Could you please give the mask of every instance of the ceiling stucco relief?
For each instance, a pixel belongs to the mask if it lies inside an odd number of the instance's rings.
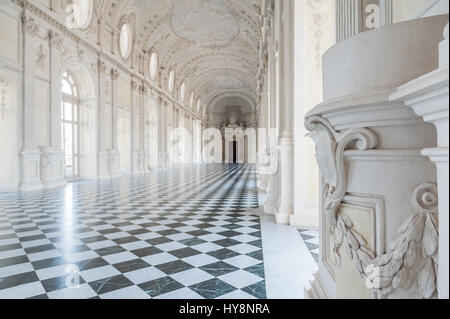
[[[209,47],[224,46],[230,44],[239,33],[239,29],[238,24],[224,0],[179,0],[174,3],[171,20],[171,25],[175,33],[182,38],[186,39],[195,43],[195,45],[203,47]]]
[[[160,80],[166,90],[170,71],[174,71],[175,77],[172,95],[179,100],[179,91],[182,83],[185,82],[186,97],[182,103],[189,104],[189,93],[194,90],[196,100],[199,96],[203,104],[210,108],[209,103],[220,96],[246,96],[252,105],[256,104],[257,94],[261,21],[251,6],[256,0],[97,0],[97,11],[108,24],[120,29],[121,19],[133,12],[136,16],[133,32],[133,51],[131,55],[135,64],[140,64],[145,75],[150,79],[149,65],[152,52],[158,53],[158,76],[155,78]],[[144,57],[144,61],[139,61],[140,57]]]

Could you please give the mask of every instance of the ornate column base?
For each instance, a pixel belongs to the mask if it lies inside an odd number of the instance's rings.
[[[41,180],[43,185],[43,188],[47,189],[65,186],[67,183],[65,179],[64,172],[64,152],[56,150],[51,147],[45,146],[40,148],[41,152],[40,157]]]
[[[40,150],[36,148],[34,149],[23,149],[20,154],[21,156],[21,182],[19,190],[24,192],[31,191],[39,190],[43,188],[40,176]]]
[[[310,283],[310,288],[305,288],[304,295],[304,299],[335,299],[335,293],[333,293],[334,287],[332,287],[332,282],[326,280],[322,270],[320,270],[314,274],[314,279]],[[328,286],[327,284],[328,281]]]
[[[280,193],[281,196],[280,201],[280,207],[278,212],[276,215],[276,220],[278,224],[289,224],[293,211],[293,168],[292,164],[293,160],[293,149],[292,134],[289,132],[284,132],[280,139],[280,172],[281,170]]]
[[[268,192],[267,198],[264,204],[264,212],[267,214],[272,215],[276,215],[278,208],[280,193],[280,173],[278,170],[278,172],[268,177],[269,181]]]

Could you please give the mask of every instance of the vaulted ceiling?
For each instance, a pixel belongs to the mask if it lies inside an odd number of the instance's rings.
[[[203,104],[210,106],[210,101],[217,101],[218,97],[226,98],[235,96],[246,97],[250,107],[255,108],[260,34],[261,28],[257,11],[259,0],[102,0],[97,2],[97,13],[110,24],[118,28],[126,15],[133,23],[134,52],[144,53],[149,59],[152,52],[157,52],[162,79],[166,80],[170,71],[175,71],[175,87],[180,87],[185,82],[187,95],[194,90],[196,99],[200,97]]]

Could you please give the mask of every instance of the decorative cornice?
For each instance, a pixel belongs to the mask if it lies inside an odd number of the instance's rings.
[[[81,46],[98,57],[98,58],[107,62],[116,68],[129,75],[143,82],[147,86],[165,96],[174,103],[178,105],[182,108],[191,113],[197,118],[204,120],[199,114],[195,114],[182,104],[181,104],[163,89],[155,85],[141,74],[131,68],[126,66],[118,59],[99,46],[91,43],[68,28],[62,23],[35,5],[25,0],[11,0],[12,3],[23,9],[22,22],[26,32],[34,36],[39,34],[39,26],[35,23],[34,19],[24,12],[28,12],[43,20],[52,26],[58,33],[74,42],[79,46]]]
[[[29,16],[24,12],[23,11],[22,18],[22,22],[23,30],[24,30],[26,34],[28,34],[33,37],[39,36],[38,35],[40,29],[38,24],[36,22],[35,24],[34,18],[33,18]]]

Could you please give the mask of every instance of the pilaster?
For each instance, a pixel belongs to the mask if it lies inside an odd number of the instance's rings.
[[[36,41],[39,31],[39,27],[33,17],[24,12],[22,16],[23,44],[23,108],[23,142],[22,149],[20,153],[21,157],[21,178],[20,191],[29,191],[41,189],[42,185],[40,177],[40,151],[37,147],[35,137],[36,114],[35,99],[35,85],[36,63],[35,55]]]
[[[97,127],[97,143],[98,147],[97,160],[97,175],[99,179],[105,179],[110,177],[109,170],[109,158],[108,151],[105,146],[104,121],[103,115],[105,110],[105,99],[104,95],[107,77],[112,75],[108,72],[108,68],[105,62],[98,58],[97,67],[98,93],[97,91],[98,100]]]

